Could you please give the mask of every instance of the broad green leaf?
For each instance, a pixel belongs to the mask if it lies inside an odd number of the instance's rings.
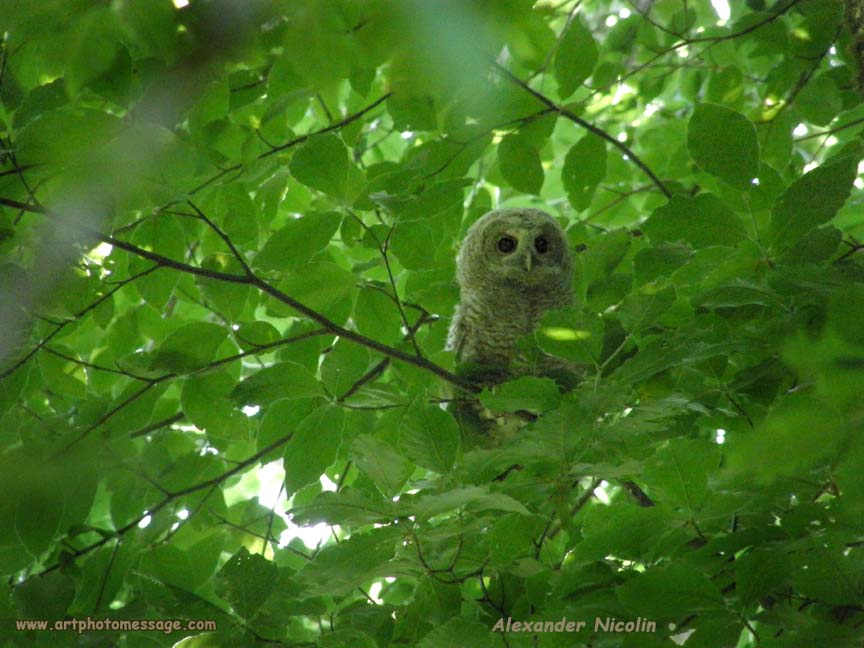
[[[243,351],[259,348],[277,341],[282,337],[278,329],[268,322],[262,321],[254,321],[252,322],[244,322],[238,323],[233,331],[233,335],[234,339]]]
[[[225,599],[230,602],[241,618],[248,619],[253,617],[255,613],[272,593],[277,574],[277,566],[258,554],[250,554],[246,547],[241,547],[223,566],[215,578],[218,593]]]
[[[740,439],[730,449],[725,470],[727,479],[748,478],[762,484],[770,484],[780,476],[799,474],[818,464],[834,452],[844,437],[842,421],[833,409],[825,406],[817,399],[808,394],[794,393],[779,400],[756,431]],[[776,452],[776,448],[783,448],[782,455]]]
[[[525,376],[506,382],[492,391],[487,388],[481,393],[480,398],[483,405],[494,411],[514,412],[521,410],[539,413],[555,408],[561,402],[561,395],[554,381],[548,378],[541,378],[530,376]]]
[[[325,355],[320,367],[322,383],[329,393],[339,398],[352,389],[356,382],[362,378],[370,368],[371,357],[368,349],[352,341],[339,339]]]
[[[338,492],[325,491],[319,494],[311,503],[291,508],[292,519],[298,524],[315,524],[320,522],[353,525],[383,524],[393,519],[396,515],[395,504],[390,500],[354,489],[347,486]]]
[[[266,404],[281,398],[288,398],[293,399],[323,396],[323,392],[320,385],[313,375],[303,367],[293,362],[281,362],[265,368],[245,379],[231,392],[230,396],[238,406],[242,406],[254,404]]]
[[[21,164],[43,164],[50,161],[74,161],[86,156],[97,146],[105,143],[119,131],[121,123],[116,116],[92,109],[71,110],[65,107],[45,112],[29,122],[25,128],[19,131],[16,146],[16,156]]]
[[[390,526],[371,530],[365,533],[352,534],[350,538],[337,544],[325,547],[298,573],[298,577],[306,586],[306,595],[339,595],[355,588],[374,576],[384,576],[388,574],[387,565],[403,539],[403,531],[397,526]]]
[[[390,246],[393,253],[403,266],[412,270],[422,270],[434,267],[436,258],[436,237],[431,227],[425,222],[418,220],[398,223],[390,240]]]
[[[163,256],[178,260],[182,260],[185,250],[185,234],[173,218],[162,216],[148,219],[137,227],[132,237],[132,243],[149,251],[156,251]],[[161,268],[136,280],[134,286],[147,303],[157,310],[161,310],[167,303],[175,286],[180,278],[178,271],[166,268]],[[152,268],[154,262],[138,257],[132,257],[129,262],[129,274],[138,274]]]
[[[756,603],[777,591],[787,583],[790,576],[791,566],[789,557],[784,553],[780,547],[775,547],[756,548],[735,559],[735,568],[736,594],[744,604],[748,605]]]
[[[398,308],[388,288],[382,286],[379,290],[371,287],[363,290],[358,294],[353,317],[360,332],[377,340],[390,344],[394,342],[401,337],[401,327],[402,323]]]
[[[175,21],[176,9],[170,0],[123,0],[113,5],[118,17],[118,21],[126,36],[148,56],[158,58],[170,64],[174,61],[176,47],[175,43],[176,35]]]
[[[617,229],[597,239],[592,240],[587,250],[580,257],[582,264],[582,281],[587,285],[599,279],[604,279],[611,275],[623,260],[629,249],[632,241],[630,233],[623,229]]]
[[[321,400],[317,398],[295,398],[288,395],[271,403],[267,408],[261,421],[257,439],[259,448],[267,447],[290,436],[301,422],[314,411],[321,406]]]
[[[701,194],[694,198],[675,194],[671,197],[668,203],[656,209],[642,226],[642,230],[652,241],[659,242],[664,241],[668,242],[683,241],[697,248],[719,245],[733,245],[746,237],[746,231],[742,222],[721,200],[710,194]]]
[[[577,15],[571,23],[558,45],[558,49],[556,53],[554,70],[556,79],[558,83],[558,93],[561,98],[568,98],[582,82],[590,76],[598,60],[598,48],[590,31]]]
[[[79,21],[67,63],[66,80],[67,86],[73,94],[78,93],[84,86],[98,78],[110,69],[121,47],[117,25],[111,11],[106,7],[99,7],[90,11]]]
[[[648,463],[643,475],[643,479],[655,502],[680,510],[690,519],[694,519],[708,496],[708,477],[719,469],[720,455],[718,446],[707,440],[675,439],[667,446],[658,450]]]
[[[807,121],[820,126],[827,126],[841,110],[843,103],[841,92],[837,85],[828,75],[824,73],[808,81],[796,98],[795,105],[797,109]]]
[[[253,202],[248,190],[244,186],[237,184],[230,184],[220,188],[203,204],[199,206],[204,213],[221,226],[223,231],[238,248],[243,249],[241,245],[250,244],[257,245],[259,228],[260,229],[258,209]],[[220,239],[220,251],[228,252]]]
[[[720,105],[706,103],[697,105],[688,123],[687,136],[687,147],[693,159],[703,170],[740,189],[746,190],[750,187],[752,179],[758,177],[759,150],[755,127],[751,121],[741,114]]]
[[[399,448],[406,456],[420,466],[441,474],[447,473],[452,469],[460,444],[460,432],[453,417],[438,407],[432,406],[416,401],[406,412],[402,419],[399,434]]]
[[[614,508],[604,507],[592,507],[585,517],[583,539],[575,549],[576,555],[583,561],[599,560],[610,554],[622,559],[648,558],[664,550],[661,540],[674,529],[674,521],[667,510],[657,507],[640,507],[630,504],[626,504]],[[686,541],[686,535],[681,541]]]
[[[216,352],[225,340],[227,336],[227,330],[220,325],[204,322],[192,322],[172,332],[156,351],[151,362],[151,369],[162,369],[177,373],[187,373],[206,366],[214,359]]]
[[[401,131],[428,131],[437,129],[438,115],[433,97],[426,95],[406,95],[400,92],[396,92],[387,100],[387,108],[393,119],[394,127]]]
[[[804,596],[838,605],[857,604],[861,601],[860,584],[863,571],[859,557],[850,557],[844,549],[826,546],[822,543],[802,552],[799,559],[800,563],[792,578],[796,587]]]
[[[182,410],[187,419],[200,429],[215,437],[222,436],[235,437],[235,433],[244,431],[247,424],[247,417],[239,411],[229,397],[238,383],[226,370],[208,372],[191,376],[183,383],[180,399]]]
[[[861,317],[864,312],[864,288],[859,283],[842,289],[833,295],[830,305],[829,314],[829,321],[831,325],[845,341],[852,345],[864,346],[864,330],[861,325]]]
[[[355,284],[355,279],[354,275],[332,262],[323,259],[312,261],[306,265],[295,267],[293,272],[279,283],[279,289],[295,300],[308,307],[319,312],[330,313],[330,309],[349,295]],[[291,307],[278,302],[280,311],[286,314],[296,314]],[[272,298],[271,303],[276,299]]]
[[[413,466],[389,444],[371,435],[365,434],[356,438],[352,443],[348,454],[356,464],[358,468],[372,480],[384,496],[391,498],[397,494],[413,471]]]
[[[289,220],[287,224],[270,237],[255,258],[254,265],[264,270],[277,270],[288,271],[308,261],[317,253],[325,248],[339,227],[342,218],[337,212],[312,212]]]
[[[220,313],[231,320],[235,320],[241,316],[244,311],[252,291],[250,286],[197,276],[196,281],[199,289],[210,305]],[[202,260],[201,267],[205,269],[228,274],[243,275],[244,271],[238,260],[230,254],[213,254]]]
[[[679,563],[675,563],[665,568],[655,567],[630,579],[617,588],[616,592],[621,603],[632,613],[655,619],[674,619],[683,615],[701,612],[706,613],[721,611],[724,607],[723,598],[718,589],[709,579],[694,569]]]
[[[336,405],[327,405],[312,412],[300,422],[294,434],[285,446],[283,462],[285,473],[285,491],[290,496],[304,486],[317,481],[327,468],[336,458],[342,439],[342,432],[345,421],[344,409]]]
[[[771,226],[774,240],[773,244],[776,248],[785,249],[790,248],[811,229],[827,222],[834,216],[849,196],[856,174],[858,161],[856,156],[846,156],[826,163],[808,172],[793,182],[776,201],[772,209]]]
[[[574,145],[570,148],[565,157],[561,173],[561,179],[571,204],[578,212],[589,208],[598,185],[607,175],[607,154],[605,141],[593,133],[588,133]]]
[[[651,326],[672,306],[676,297],[674,287],[668,286],[659,289],[647,284],[637,292],[631,294],[623,301],[618,309],[619,318],[625,329],[630,333],[636,333]]]
[[[435,628],[430,632],[417,644],[418,648],[449,648],[457,645],[470,646],[478,648],[491,648],[495,643],[495,636],[487,625],[463,618],[456,617]]]
[[[675,243],[659,243],[658,245],[640,250],[634,257],[634,278],[637,285],[661,279],[668,279],[674,271],[688,262],[692,253],[689,247]]]
[[[539,194],[544,180],[544,173],[538,151],[519,135],[506,135],[498,145],[498,160],[502,175],[512,187],[518,191],[531,194]]]
[[[604,323],[598,315],[584,310],[567,309],[550,311],[543,318],[535,333],[535,338],[541,350],[576,363],[594,364],[599,360],[603,343]]]
[[[73,398],[82,398],[86,395],[87,383],[87,375],[84,370],[84,366],[78,363],[70,349],[55,345],[51,348],[53,352],[47,352],[40,354],[38,358],[38,367],[46,386],[57,393],[64,394]]]
[[[310,137],[304,145],[294,153],[289,166],[290,173],[300,182],[335,198],[345,199],[351,194],[356,193],[359,172],[349,160],[347,150],[341,139],[333,134],[322,134]]]

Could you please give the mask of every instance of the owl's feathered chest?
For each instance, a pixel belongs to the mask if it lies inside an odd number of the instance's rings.
[[[533,332],[545,312],[551,308],[562,307],[569,303],[569,292],[566,288],[550,290],[550,285],[535,289],[514,285],[490,290],[463,290],[462,299],[455,312],[450,332],[449,345],[456,350],[459,361],[506,365],[514,358],[518,339]]]

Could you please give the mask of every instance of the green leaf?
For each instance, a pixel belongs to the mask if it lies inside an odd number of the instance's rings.
[[[390,344],[401,338],[401,329],[402,321],[396,304],[386,288],[377,289],[371,288],[360,291],[355,306],[353,318],[360,332],[379,341]]]
[[[286,395],[286,397],[272,402],[267,408],[260,425],[257,440],[259,449],[267,447],[284,439],[294,433],[299,424],[308,416],[321,406],[321,400],[317,398],[296,398]]]
[[[790,560],[780,547],[766,547],[752,549],[742,556],[735,558],[735,569],[736,595],[746,605],[751,605],[756,603],[785,586],[789,579],[791,570]]]
[[[374,492],[362,493],[354,489],[347,487],[338,492],[326,491],[322,492],[309,504],[294,507],[291,511],[292,518],[297,524],[336,523],[346,525],[358,525],[383,524],[391,520],[396,516],[395,504],[388,499],[384,499],[377,495],[373,498]]]
[[[670,286],[657,288],[649,284],[644,286],[637,292],[632,293],[623,301],[618,309],[619,318],[623,327],[631,334],[644,330],[654,324],[674,303],[676,296],[674,288]]]
[[[370,368],[371,357],[368,349],[352,341],[339,339],[325,355],[320,368],[322,381],[328,392],[338,398],[345,394],[359,380],[363,377]]]
[[[29,122],[18,134],[16,145],[16,155],[20,164],[43,164],[50,161],[75,161],[85,157],[96,147],[105,143],[119,131],[121,121],[115,116],[91,109],[71,110],[65,107],[45,112]]]
[[[356,193],[360,173],[349,160],[347,150],[339,137],[333,134],[323,134],[310,137],[302,147],[295,152],[289,164],[290,173],[300,182],[335,198],[344,199]]]
[[[739,113],[719,105],[706,103],[697,105],[688,123],[687,136],[687,146],[693,160],[705,171],[742,190],[747,190],[751,185],[752,179],[758,177],[759,152],[756,130],[752,122]]]
[[[441,474],[447,473],[452,469],[460,444],[460,434],[455,419],[438,407],[428,405],[416,400],[408,409],[402,419],[399,434],[399,448],[406,456],[420,466]]]
[[[553,409],[559,405],[561,400],[561,395],[554,381],[548,378],[540,378],[532,376],[525,376],[504,383],[493,392],[486,388],[479,397],[483,405],[494,411],[503,412],[513,412],[522,410],[538,413]]]
[[[390,249],[402,265],[411,270],[424,270],[435,266],[436,237],[432,229],[426,222],[419,221],[398,222],[390,240]]]
[[[413,471],[413,466],[394,450],[391,445],[371,435],[365,434],[356,438],[351,444],[349,455],[360,471],[367,475],[375,484],[384,496],[391,498],[397,495]]]
[[[230,396],[238,406],[257,404],[266,404],[281,398],[295,399],[316,397],[324,395],[320,385],[313,375],[306,369],[300,365],[292,362],[281,362],[265,368],[245,379],[231,392]]]
[[[561,179],[571,204],[578,212],[589,208],[598,185],[607,175],[607,154],[605,140],[592,133],[588,133],[567,151],[561,173]]]
[[[837,116],[843,105],[841,93],[836,83],[825,73],[809,80],[796,98],[795,105],[797,109],[807,121],[819,126],[826,126]]]
[[[541,163],[539,153],[522,137],[518,135],[506,135],[498,145],[498,160],[502,175],[513,188],[521,192],[539,195],[544,179],[544,173]]]
[[[790,248],[811,229],[827,222],[835,215],[848,197],[857,173],[857,156],[847,156],[826,163],[808,172],[793,182],[776,201],[772,209],[771,224],[774,239],[773,246],[782,249]]]
[[[199,375],[191,376],[183,383],[183,389],[180,396],[180,404],[187,419],[200,429],[214,436],[231,435],[232,431],[242,429],[246,422],[246,417],[236,409],[229,397],[238,382],[226,371],[210,371]]]
[[[231,320],[235,320],[240,317],[244,311],[251,294],[250,286],[213,279],[202,276],[196,276],[196,282],[200,291],[209,304],[221,314]],[[213,254],[202,260],[201,267],[207,270],[238,275],[244,275],[244,269],[236,258],[229,254]]]
[[[151,369],[162,369],[177,373],[187,373],[206,366],[214,359],[216,352],[228,336],[225,328],[216,324],[204,322],[192,322],[172,332],[156,351],[151,362]]]
[[[341,268],[333,262],[321,259],[312,261],[304,266],[295,267],[293,272],[279,283],[279,289],[304,305],[314,310],[328,314],[330,309],[349,296],[355,284],[355,278],[353,274]],[[288,306],[281,305],[280,309],[284,312],[294,315],[294,311]]]
[[[289,220],[287,224],[270,237],[255,258],[254,265],[264,270],[275,270],[288,271],[308,261],[317,253],[324,249],[338,229],[341,222],[341,216],[335,212],[312,212]]]
[[[827,547],[821,544],[801,553],[800,564],[793,577],[796,588],[806,597],[838,605],[857,605],[861,603],[860,583],[863,572],[859,558],[849,556],[844,548]]]
[[[175,41],[176,37],[175,17],[177,12],[171,0],[122,0],[112,5],[118,16],[118,21],[127,37],[149,57],[159,58],[169,64],[174,61],[176,49]]]
[[[720,199],[710,194],[701,194],[694,198],[677,194],[672,196],[666,204],[656,209],[642,226],[643,232],[654,242],[666,241],[670,242],[683,241],[696,248],[718,245],[732,245],[746,238],[746,231],[742,222]]]
[[[241,618],[250,619],[272,593],[277,576],[277,566],[258,554],[250,554],[246,547],[241,547],[225,564],[216,576],[217,591],[219,595],[231,603],[234,609]]]
[[[132,241],[135,245],[151,251],[158,250],[161,255],[176,259],[182,259],[185,251],[185,234],[173,218],[166,217],[149,218],[137,227],[132,237]],[[160,310],[165,307],[181,275],[176,271],[164,268],[135,280],[134,286],[139,293],[153,308]],[[129,262],[129,274],[138,274],[153,267],[153,262],[134,256]]]
[[[658,245],[640,250],[634,257],[634,278],[637,285],[661,279],[667,279],[674,271],[688,262],[692,253],[689,247],[674,243],[659,243]]]
[[[611,554],[624,560],[644,559],[663,552],[665,548],[661,543],[664,537],[674,531],[674,520],[667,511],[659,507],[640,507],[630,504],[623,504],[614,508],[606,507],[594,507],[589,510],[584,522],[584,538],[575,549],[575,555],[582,561],[600,560]],[[686,535],[680,541],[686,541]]]
[[[403,537],[402,529],[397,526],[376,528],[364,534],[352,534],[350,538],[339,543],[325,547],[298,573],[298,577],[306,586],[306,594],[310,596],[323,594],[336,595],[352,590],[376,575],[384,576],[388,573],[387,564],[394,554]]]
[[[597,314],[584,310],[564,309],[550,311],[545,314],[535,333],[535,338],[541,350],[577,363],[594,364],[599,361],[603,343],[604,322]]]
[[[727,480],[745,477],[766,485],[776,480],[779,476],[796,474],[818,464],[834,452],[843,439],[843,423],[833,409],[825,406],[817,399],[809,395],[795,392],[785,397],[778,402],[759,427],[758,431],[740,439],[730,450],[725,470]],[[776,448],[783,448],[782,455],[776,452]]]
[[[342,432],[345,421],[345,412],[340,406],[328,405],[314,411],[301,421],[294,434],[285,446],[283,465],[285,472],[285,492],[290,496],[302,487],[317,481],[324,472],[335,460],[342,438]]]
[[[554,71],[558,86],[559,96],[564,99],[570,96],[584,80],[590,76],[598,60],[598,48],[590,31],[577,15],[573,20],[559,43],[555,58]]]
[[[100,7],[90,11],[85,17],[79,21],[68,60],[65,78],[70,92],[76,94],[86,85],[106,73],[112,66],[121,46],[117,26],[111,11],[106,7]]]
[[[720,455],[718,446],[706,440],[684,439],[674,439],[665,447],[660,449],[650,460],[643,474],[644,483],[648,488],[654,501],[671,507],[683,510],[688,519],[693,519],[705,502],[708,492],[708,478],[719,469]]]
[[[467,619],[457,617],[450,620],[434,629],[423,637],[421,641],[417,644],[418,648],[450,648],[457,645],[481,648],[492,648],[495,636],[486,625]]]
[[[395,92],[387,101],[388,111],[392,117],[394,128],[400,131],[428,131],[436,129],[438,116],[434,100],[430,95],[407,95],[401,92]]]
[[[696,570],[679,563],[675,563],[665,568],[654,567],[630,579],[617,588],[616,592],[620,601],[631,613],[653,619],[674,619],[686,614],[718,612],[724,609],[723,598],[718,589],[711,581]]]

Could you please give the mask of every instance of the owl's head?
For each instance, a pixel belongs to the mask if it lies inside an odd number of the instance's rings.
[[[457,261],[460,286],[486,289],[499,286],[508,286],[543,291],[544,287],[553,288],[563,287],[569,291],[572,275],[572,258],[564,232],[557,222],[547,213],[537,209],[525,208],[497,209],[484,215],[470,227],[460,249]]]

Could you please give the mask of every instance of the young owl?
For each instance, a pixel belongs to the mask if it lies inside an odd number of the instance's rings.
[[[518,338],[532,333],[546,310],[568,306],[572,300],[573,261],[563,230],[550,215],[540,210],[528,208],[496,209],[484,215],[469,228],[457,257],[457,278],[460,289],[460,302],[457,306],[448,335],[448,348],[455,350],[459,372],[478,383],[494,384],[523,373],[548,373],[524,366],[528,360],[517,357]]]

